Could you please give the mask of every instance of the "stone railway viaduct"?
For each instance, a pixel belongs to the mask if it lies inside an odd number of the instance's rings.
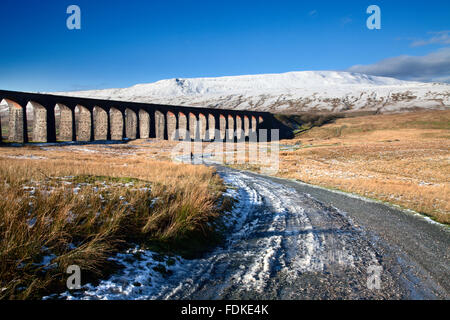
[[[273,118],[272,113],[177,106],[73,97],[47,94],[30,93],[0,90],[0,102],[6,103],[9,107],[9,118],[8,141],[24,143],[34,142],[117,140],[147,138],[156,138],[168,140],[202,140],[207,141],[216,140],[239,141],[250,139],[256,142],[265,131],[259,129],[271,129]],[[31,105],[33,110],[33,121],[27,120],[27,110]],[[32,129],[27,125],[32,121]]]

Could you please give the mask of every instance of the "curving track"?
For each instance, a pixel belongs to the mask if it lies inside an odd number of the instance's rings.
[[[200,259],[188,260],[178,258],[170,263],[152,252],[138,249],[114,258],[126,268],[96,286],[87,286],[84,291],[73,296],[66,293],[63,297],[80,299],[420,299],[449,299],[449,252],[450,236],[446,227],[429,223],[423,219],[383,205],[284,180],[218,167],[219,172],[230,186],[230,193],[239,200],[232,214],[224,220],[231,227],[226,243]],[[381,268],[380,289],[368,288],[367,283],[371,268]],[[155,266],[166,265],[166,273],[155,271]]]

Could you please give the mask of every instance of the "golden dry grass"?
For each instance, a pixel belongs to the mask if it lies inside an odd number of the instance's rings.
[[[300,147],[291,151],[281,151],[279,176],[298,179],[309,183],[342,190],[393,203],[428,215],[443,223],[450,223],[450,110],[368,116],[340,119],[334,123],[315,128],[299,136],[294,140],[281,142],[289,144],[296,144]]]
[[[96,276],[103,276],[108,257],[123,246],[134,243],[155,245],[155,240],[159,248],[172,249],[176,247],[187,253],[195,252],[201,245],[208,246],[216,235],[211,223],[219,214],[218,204],[223,188],[221,180],[211,168],[154,160],[156,156],[168,157],[164,154],[165,142],[157,142],[149,147],[140,146],[141,142],[135,142],[128,145],[55,146],[41,147],[36,146],[17,148],[4,147],[0,149],[0,261],[0,298],[18,299],[38,297],[43,294],[64,288],[65,268],[74,263]],[[55,255],[46,265],[41,263],[44,256]]]

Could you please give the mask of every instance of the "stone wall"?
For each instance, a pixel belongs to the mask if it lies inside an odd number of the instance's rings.
[[[130,139],[136,139],[137,127],[137,117],[135,112],[130,109],[126,109],[126,113],[125,111],[126,117],[126,137]]]
[[[195,139],[196,138],[196,134],[198,125],[198,121],[197,116],[191,113],[189,115],[189,125],[190,135],[191,139]]]
[[[46,109],[42,106],[36,103],[31,103],[31,104],[33,108],[33,118],[32,141],[37,142],[47,142],[47,113]]]
[[[210,114],[208,116],[209,127],[208,128],[208,133],[206,138],[207,140],[211,140],[215,139],[215,119],[214,115]]]
[[[220,139],[224,140],[226,137],[226,118],[224,116],[220,115],[220,133]]]
[[[22,107],[10,104],[9,107],[9,135],[8,140],[14,142],[24,142],[23,127],[23,109]]]
[[[256,132],[257,125],[257,121],[256,117],[252,116],[251,119],[251,128],[252,132]]]
[[[233,117],[232,116],[228,116],[228,128],[227,135],[228,133],[227,139],[231,140],[235,139],[234,138],[235,122]]]
[[[200,136],[198,137],[202,140],[205,140],[207,127],[207,123],[206,118],[204,114],[200,114],[199,117],[199,132]]]
[[[71,141],[72,139],[72,112],[67,106],[60,104],[56,105],[59,109],[59,121],[57,131],[58,129],[58,135],[57,139],[61,141]]]
[[[162,139],[166,138],[164,136],[165,117],[163,113],[159,111],[156,111],[155,114],[155,132],[156,138]]]
[[[143,110],[139,110],[139,120],[140,134],[140,138],[142,139],[146,139],[150,137],[150,117],[148,112]]]
[[[174,113],[170,112],[168,112],[167,115],[167,127],[168,139],[171,140],[175,140],[175,135],[177,123],[177,119]]]
[[[244,116],[244,128],[243,128],[245,136],[249,136],[250,130],[250,125],[249,118],[246,116]]]
[[[78,112],[76,112],[76,127],[77,141],[90,141],[91,137],[91,112],[86,108],[82,106],[77,106]]]
[[[111,134],[111,139],[114,140],[122,140],[123,138],[123,119],[122,112],[119,110],[115,108],[111,108],[110,110]]]
[[[106,111],[101,108],[95,106],[94,111],[94,134],[95,140],[105,140],[107,139],[108,127],[108,116]]]
[[[185,140],[186,138],[187,122],[187,118],[185,114],[181,113],[179,113],[178,116],[178,127],[179,137],[181,140]]]
[[[235,129],[236,131],[235,136],[239,139],[243,138],[242,137],[242,129],[243,131],[242,121],[243,119],[241,117],[237,116],[235,122],[236,120]]]

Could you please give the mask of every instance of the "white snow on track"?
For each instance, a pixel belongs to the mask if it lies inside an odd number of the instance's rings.
[[[220,299],[235,291],[263,294],[275,276],[282,274],[292,278],[307,272],[321,272],[326,268],[337,266],[343,268],[354,268],[355,257],[350,247],[349,238],[344,234],[317,229],[328,226],[316,226],[308,216],[312,214],[321,214],[320,210],[310,205],[315,201],[308,196],[298,194],[295,190],[261,177],[256,177],[235,171],[227,171],[223,176],[226,183],[230,185],[228,193],[239,200],[231,214],[224,218],[230,230],[225,244],[200,259],[188,260],[178,257],[163,257],[154,252],[138,248],[117,255],[112,259],[125,268],[95,286],[87,284],[81,292],[66,292],[59,297],[69,299]],[[329,214],[324,211],[323,214],[325,223]],[[339,215],[339,219],[345,220],[344,216]]]

